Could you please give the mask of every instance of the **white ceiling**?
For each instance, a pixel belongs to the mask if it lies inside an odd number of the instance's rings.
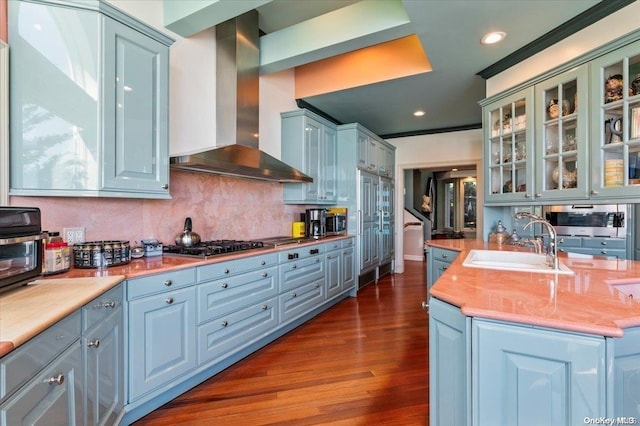
[[[433,71],[426,73],[310,97],[303,100],[341,123],[358,122],[379,135],[409,134],[478,127],[481,122],[481,110],[477,102],[485,97],[485,81],[478,73],[555,29],[560,28],[573,18],[601,2],[597,0],[402,0],[403,5],[411,22],[412,31],[417,34],[433,66]],[[261,29],[266,35],[358,2],[354,0],[273,0],[258,8]],[[482,35],[492,29],[507,32],[507,37],[500,45],[482,46],[479,42]],[[412,112],[417,109],[425,109],[426,115],[420,118],[413,117]]]

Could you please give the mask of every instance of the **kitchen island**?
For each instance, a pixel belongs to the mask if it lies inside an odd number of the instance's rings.
[[[452,258],[429,290],[430,338],[430,403],[432,424],[466,424],[485,425],[508,424],[586,424],[606,418],[631,425],[640,420],[640,302],[637,291],[640,281],[640,262],[561,254],[561,262],[574,271],[574,275],[507,271],[463,266],[464,259],[471,248],[510,251],[524,249],[507,245],[495,245],[473,240],[435,240],[428,242],[430,257],[442,250]]]

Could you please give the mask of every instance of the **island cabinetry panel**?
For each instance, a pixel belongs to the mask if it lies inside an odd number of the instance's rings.
[[[427,261],[427,289],[430,289],[435,282],[448,268],[452,262],[456,259],[460,252],[454,250],[450,250],[438,247],[431,247],[428,252]]]
[[[613,392],[612,398],[614,409],[614,416],[620,416],[631,418],[640,419],[640,328],[637,327],[629,329],[625,329],[623,337],[619,339],[612,339],[614,344]]]
[[[130,403],[148,392],[167,384],[183,375],[196,367],[196,293],[194,285],[187,285],[195,283],[195,268],[128,280],[129,328],[129,352],[128,357],[129,373],[128,382]],[[150,293],[144,294],[142,288],[147,288]]]
[[[12,46],[10,91],[11,129],[11,193],[17,195],[133,197],[138,198],[169,198],[168,113],[169,47],[174,41],[105,2],[43,1],[13,1],[8,4],[9,36]],[[42,26],[43,19],[52,24]]]
[[[584,237],[562,236],[558,236],[557,241],[559,251],[564,252],[603,256],[622,259],[628,258],[626,243],[626,239],[620,238],[596,237]],[[544,237],[545,244],[548,244],[548,236]]]
[[[464,355],[471,351],[471,319],[462,314],[459,309],[431,297],[428,305],[429,317],[429,386],[430,422],[434,425],[469,425],[471,418],[471,375],[470,359]]]
[[[336,125],[305,109],[280,114],[282,121],[282,160],[314,179],[311,183],[284,183],[284,203],[298,204],[303,203],[326,204],[335,204],[337,197],[337,140]]]
[[[607,370],[604,360],[606,355],[604,338],[553,331],[473,319],[472,353],[473,425],[518,424],[524,425],[557,424],[575,425],[582,424],[584,418],[597,418],[607,414],[606,397]]]
[[[125,400],[124,334],[124,315],[123,311],[124,289],[123,284],[118,286],[86,305],[82,308],[83,326],[83,336],[81,340],[83,354],[86,380],[84,387],[86,395],[86,406],[84,424],[89,425],[101,425],[114,424],[124,406]]]

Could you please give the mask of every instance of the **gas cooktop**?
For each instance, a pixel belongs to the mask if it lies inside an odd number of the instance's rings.
[[[163,246],[163,253],[182,256],[205,258],[237,252],[261,248],[269,246],[260,241],[219,240],[206,241],[190,247],[174,245]]]

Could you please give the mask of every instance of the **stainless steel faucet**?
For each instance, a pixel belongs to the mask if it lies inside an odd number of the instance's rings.
[[[546,227],[549,238],[549,243],[546,251],[547,261],[554,270],[559,270],[559,261],[557,253],[557,234],[555,228],[545,219],[537,215],[527,212],[519,212],[514,215],[516,219],[528,218],[532,220],[522,228],[525,229],[535,223],[539,223]]]

